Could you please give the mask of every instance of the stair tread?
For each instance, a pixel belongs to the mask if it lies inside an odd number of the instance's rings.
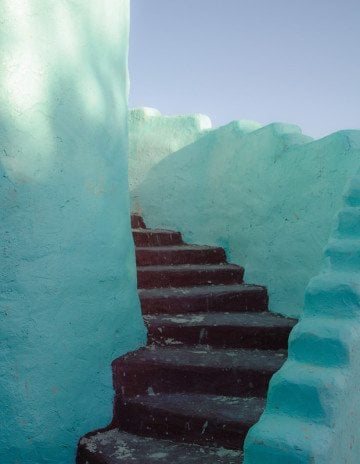
[[[140,364],[146,366],[154,365],[171,366],[181,369],[193,369],[197,370],[213,368],[218,370],[243,369],[254,371],[259,370],[263,372],[274,372],[280,368],[284,362],[287,354],[286,350],[235,349],[215,348],[203,346],[161,347],[151,345],[137,351],[124,356],[113,361],[113,364],[119,363],[124,364]]]
[[[201,245],[178,244],[180,245],[170,245],[154,246],[136,247],[136,251],[156,252],[177,251],[195,251],[222,250],[221,247]]]
[[[137,270],[143,272],[143,271],[156,272],[168,272],[191,271],[207,271],[230,270],[238,270],[243,268],[237,265],[225,263],[220,263],[218,264],[179,264],[171,265],[173,264],[162,265],[137,266]]]
[[[160,298],[183,297],[190,296],[188,297],[207,296],[218,295],[237,292],[264,292],[264,287],[258,285],[246,284],[232,284],[230,285],[209,285],[185,287],[180,287],[140,289],[138,291],[140,298]]]
[[[239,397],[199,394],[181,393],[164,393],[152,395],[140,395],[125,399],[125,403],[139,404],[153,410],[160,410],[172,414],[188,417],[192,417],[224,423],[241,424],[252,426],[258,420],[264,409],[266,401],[264,398],[250,397]]]
[[[142,266],[137,266],[138,288],[175,288],[191,286],[235,284],[239,284],[243,283],[244,267],[223,263],[217,264],[165,264]]]
[[[220,312],[208,313],[207,312],[192,314],[179,314],[171,315],[167,314],[153,315],[144,315],[144,318],[147,323],[153,325],[160,325],[164,326],[168,325],[182,327],[192,326],[205,327],[215,327],[219,326],[226,327],[287,327],[291,328],[298,322],[294,319],[291,319],[267,312],[252,313],[250,312]]]
[[[136,228],[132,228],[132,233],[145,234],[143,235],[154,234],[174,234],[178,235],[181,233],[180,232],[172,230],[164,229],[152,229]]]
[[[160,244],[156,243],[155,245],[148,243],[145,245],[135,246],[136,258],[137,266],[179,264],[186,264],[195,263],[193,264],[211,263],[216,264],[226,262],[226,257],[224,249],[220,247],[212,246],[181,244],[182,243]]]
[[[113,429],[108,431],[100,432],[85,437],[80,440],[80,448],[89,464],[125,464],[129,463],[134,464],[176,463],[183,464],[241,464],[243,457],[242,451],[191,444],[139,436],[123,432],[117,429]]]

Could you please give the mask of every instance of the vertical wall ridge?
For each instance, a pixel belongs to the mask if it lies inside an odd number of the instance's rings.
[[[310,281],[305,294],[304,313],[289,337],[289,359],[270,382],[267,407],[259,422],[250,430],[245,443],[245,464],[279,463],[294,464],[335,464],[341,462],[358,463],[360,436],[357,425],[360,415],[359,398],[360,360],[360,286],[359,281],[360,259],[359,247],[360,241],[360,218],[358,206],[360,202],[360,175],[356,174],[347,187],[344,196],[344,207],[338,214],[335,227],[324,252],[327,261],[324,270]]]

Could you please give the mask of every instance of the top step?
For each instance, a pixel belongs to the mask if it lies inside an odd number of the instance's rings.
[[[146,227],[146,226],[143,219],[141,215],[134,213],[136,214],[131,214],[131,225],[132,229],[145,229]]]
[[[157,229],[147,229],[139,228],[137,229],[132,229],[133,238],[134,240],[135,246],[139,247],[150,246],[158,246],[179,245],[183,243],[180,231],[178,232],[169,230]]]

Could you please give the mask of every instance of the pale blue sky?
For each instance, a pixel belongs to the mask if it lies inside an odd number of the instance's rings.
[[[131,0],[132,8],[130,55],[130,76],[131,80],[130,107],[149,106],[157,108],[164,114],[182,114],[201,112],[210,115],[214,126],[221,125],[235,119],[254,119],[264,124],[277,121],[299,124],[305,133],[317,137],[342,129],[360,129],[360,0]]]

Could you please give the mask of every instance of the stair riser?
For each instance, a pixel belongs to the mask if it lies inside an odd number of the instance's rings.
[[[119,362],[113,365],[113,375],[115,392],[128,396],[133,396],[139,394],[148,394],[150,390],[156,393],[201,393],[219,395],[262,397],[266,395],[269,381],[274,372],[245,369],[222,369],[220,366],[216,368],[204,368],[199,366],[192,368],[183,368],[175,365],[163,366],[152,365],[126,366],[121,366]]]
[[[239,284],[243,283],[243,278],[244,270],[240,268],[237,270],[229,270],[205,271],[179,271],[159,272],[143,270],[138,271],[138,288],[154,288],[177,287],[184,287],[204,285],[215,285],[222,284],[224,285]]]
[[[137,266],[158,265],[168,265],[191,264],[219,264],[227,262],[224,250],[220,249],[210,250],[166,250],[167,251],[142,250],[136,249],[136,262]]]
[[[224,423],[220,421],[199,419],[199,417],[191,417],[173,413],[171,416],[168,411],[151,410],[145,406],[123,402],[119,395],[115,401],[115,411],[116,425],[127,432],[162,439],[174,439],[181,441],[203,445],[207,445],[238,449],[242,448],[245,436],[248,430],[252,424]]]
[[[291,329],[287,328],[251,327],[224,327],[170,326],[152,325],[150,324],[148,328],[149,342],[161,345],[177,345],[181,343],[185,345],[208,345],[215,348],[235,348],[272,350],[283,349],[287,349],[288,343],[288,339]]]
[[[268,302],[268,297],[265,289],[260,289],[255,291],[229,292],[225,293],[204,295],[199,296],[185,295],[181,296],[164,298],[146,297],[140,296],[141,305],[143,314],[157,314],[161,313],[178,314],[190,312],[225,311],[237,311],[260,312],[267,310]]]
[[[133,231],[133,236],[135,245],[139,247],[150,246],[162,246],[179,245],[183,244],[181,234],[177,232],[161,233],[154,232],[150,231],[141,233],[139,232]]]
[[[137,228],[145,229],[146,227],[142,217],[138,215],[131,215],[131,225],[132,229],[139,229]]]

